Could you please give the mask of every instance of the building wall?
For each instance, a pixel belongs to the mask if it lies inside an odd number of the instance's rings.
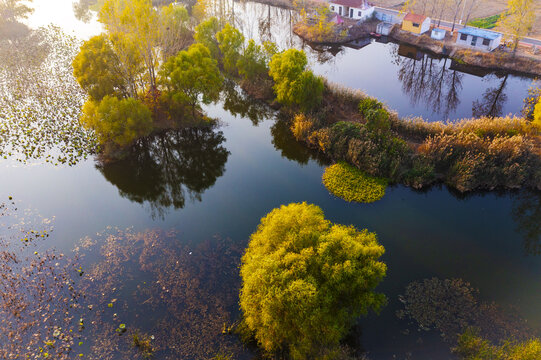
[[[346,16],[345,11],[346,10],[344,6],[336,4],[332,4],[332,2],[329,6],[329,9],[333,12],[338,14],[342,16]]]
[[[413,22],[408,20],[404,20],[402,24],[402,30],[408,31],[415,34],[422,34],[430,30],[430,26],[431,22],[430,18],[426,18],[421,25],[420,23],[418,27],[413,26]]]
[[[476,40],[472,45],[473,36],[468,34],[466,40],[462,40],[461,35],[463,34],[458,33],[456,43],[459,45],[477,49],[487,51],[492,51],[499,46],[501,42],[502,36],[500,36],[494,40],[489,41],[489,45],[483,45],[484,38],[478,36]]]
[[[328,8],[333,12],[341,15],[341,16],[359,20],[364,20],[372,16],[374,12],[375,8],[373,7],[363,10],[356,8],[351,7],[347,7],[340,5],[331,3]]]

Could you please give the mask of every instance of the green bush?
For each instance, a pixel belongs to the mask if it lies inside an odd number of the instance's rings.
[[[352,226],[336,225],[325,219],[322,210],[317,206],[304,203],[295,203],[275,209],[262,219],[257,231],[251,235],[249,245],[243,258],[240,272],[242,280],[240,299],[244,326],[253,335],[260,346],[268,353],[287,352],[292,359],[311,359],[323,357],[328,351],[338,349],[340,341],[349,331],[360,315],[366,314],[371,309],[378,311],[385,303],[385,295],[373,292],[386,273],[386,265],[378,260],[384,254],[384,248],[378,244],[376,235],[365,230],[359,231]]]
[[[327,168],[323,175],[323,183],[330,192],[339,197],[347,201],[353,201],[363,203],[369,203],[379,200],[384,196],[387,185],[387,180],[382,178],[376,178],[368,176],[360,170],[344,162],[340,162]]]
[[[382,131],[387,132],[391,129],[391,124],[389,114],[384,108],[380,108],[378,109],[370,109],[365,111],[365,117],[367,121],[366,126],[371,131]]]
[[[359,111],[362,115],[366,117],[369,110],[376,110],[383,109],[383,104],[376,99],[369,97],[367,97],[362,99],[359,103],[358,108],[359,106]]]
[[[533,338],[522,342],[510,339],[504,341],[499,345],[493,345],[487,340],[482,338],[475,329],[469,328],[464,333],[459,336],[458,345],[454,350],[463,360],[537,360],[541,359],[541,340],[537,338]]]

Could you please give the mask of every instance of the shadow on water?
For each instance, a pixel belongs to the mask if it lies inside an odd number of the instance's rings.
[[[225,138],[221,131],[216,131],[210,128],[190,128],[165,131],[140,140],[132,148],[129,153],[124,159],[111,163],[96,165],[107,180],[118,188],[121,196],[138,203],[148,203],[153,216],[163,217],[168,208],[183,208],[187,199],[201,201],[201,196],[203,192],[214,185],[217,179],[223,175],[229,152],[223,145]]]
[[[516,225],[516,230],[522,235],[524,243],[524,250],[527,255],[537,256],[541,255],[541,192],[525,191],[521,191],[513,198],[512,217]]]

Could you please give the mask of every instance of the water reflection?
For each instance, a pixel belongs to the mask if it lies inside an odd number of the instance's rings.
[[[512,217],[516,225],[516,229],[522,236],[524,240],[524,249],[526,254],[536,256],[541,255],[541,192],[522,191],[516,195],[513,199]]]
[[[228,157],[230,153],[223,145],[225,139],[222,132],[207,128],[190,128],[165,131],[143,139],[137,142],[125,158],[117,162],[96,165],[108,181],[118,187],[121,196],[142,204],[148,202],[153,216],[163,217],[167,209],[172,207],[176,209],[184,207],[187,197],[192,201],[201,201],[201,196],[204,191],[214,185],[217,179],[223,175]]]
[[[395,60],[399,67],[398,74],[398,78],[402,84],[402,89],[405,94],[409,95],[411,103],[414,106],[420,103],[425,103],[427,107],[431,111],[442,115],[442,120],[446,120],[450,114],[454,112],[460,103],[459,95],[462,89],[463,74],[448,67],[452,61],[447,58],[439,59],[422,52],[412,46],[401,44],[396,51]]]
[[[257,126],[260,122],[273,116],[274,112],[267,104],[252,98],[248,96],[232,81],[227,80],[224,85],[224,88],[222,94],[223,106],[225,110],[229,111],[233,115],[248,118],[252,121],[253,125]]]
[[[506,86],[509,75],[507,73],[503,78],[500,83],[495,86],[487,88],[484,93],[481,99],[475,100],[472,107],[472,113],[474,117],[488,116],[489,117],[496,117],[504,115],[503,110],[504,106],[507,101],[508,97],[505,91]]]
[[[328,166],[331,162],[323,154],[308,148],[303,144],[297,142],[289,128],[288,122],[282,119],[275,122],[271,127],[272,143],[275,149],[281,152],[282,157],[284,157],[292,161],[295,161],[302,165],[306,165],[311,160],[315,160],[321,166]]]

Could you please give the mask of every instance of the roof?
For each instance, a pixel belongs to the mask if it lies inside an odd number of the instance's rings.
[[[431,31],[433,32],[440,33],[446,33],[446,30],[444,29],[439,28],[435,28]]]
[[[404,17],[404,21],[408,21],[416,23],[423,23],[427,18],[426,16],[419,14],[409,13]]]
[[[491,40],[494,40],[502,36],[502,34],[497,32],[489,31],[482,29],[471,27],[468,27],[458,30],[459,33],[483,38]]]
[[[358,8],[359,9],[364,10],[374,6],[374,5],[365,0],[331,0],[330,3],[341,5],[348,7]]]

